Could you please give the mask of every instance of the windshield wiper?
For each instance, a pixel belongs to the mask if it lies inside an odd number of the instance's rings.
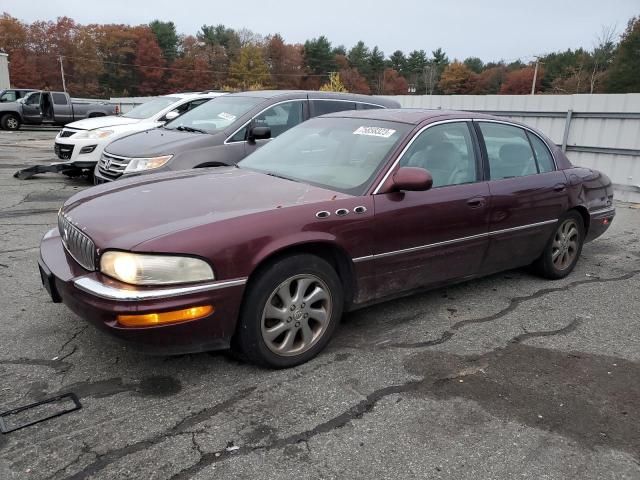
[[[278,174],[271,172],[262,172],[265,173],[267,175],[274,177],[291,181],[297,182],[297,180]]]
[[[208,133],[204,130],[187,126],[184,126],[182,125],[177,127],[176,126],[175,130],[190,132],[197,133],[201,133],[206,134]]]

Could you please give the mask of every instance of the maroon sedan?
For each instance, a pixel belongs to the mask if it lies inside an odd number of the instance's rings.
[[[601,235],[615,216],[611,180],[597,171],[573,166],[556,146],[536,130],[504,119],[463,112],[412,110],[346,111],[310,120],[286,132],[233,167],[152,175],[92,188],[71,197],[59,212],[59,226],[43,237],[39,264],[43,281],[54,301],[61,301],[92,324],[147,351],[178,353],[232,347],[254,362],[273,367],[287,367],[309,360],[326,346],[343,312],[411,291],[469,279],[530,264],[543,276],[554,280],[569,275],[578,260],[583,243]]]

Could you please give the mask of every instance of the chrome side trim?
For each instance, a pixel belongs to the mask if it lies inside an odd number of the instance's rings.
[[[475,235],[428,244],[394,251],[353,258],[352,262],[357,263],[379,258],[383,258],[400,254],[410,253],[442,246],[454,244],[476,239],[500,235],[500,234],[512,232],[556,223],[558,219],[554,219],[536,223],[488,232]]]
[[[457,119],[451,119],[434,122],[422,128],[417,132],[415,133],[413,137],[409,142],[403,149],[388,170],[374,190],[373,195],[378,194],[382,186],[387,180],[390,175],[394,170],[407,151],[420,134],[421,134],[426,130],[434,126],[442,124],[458,122],[470,122],[473,120],[470,118],[459,118]]]
[[[554,220],[549,220],[532,224],[524,225],[516,227],[505,229],[493,231],[488,233],[489,236],[499,235],[499,234],[522,230],[556,223],[559,219],[552,219]]]
[[[611,206],[612,207],[606,207],[591,211],[589,213],[590,216],[609,213],[614,213],[615,211],[615,207]]]
[[[94,279],[87,277],[79,277],[73,281],[75,287],[94,296],[109,300],[122,301],[134,301],[159,299],[226,288],[243,285],[247,282],[247,278],[241,278],[232,280],[211,282],[209,283],[177,287],[173,287],[152,289],[125,289],[106,285]]]

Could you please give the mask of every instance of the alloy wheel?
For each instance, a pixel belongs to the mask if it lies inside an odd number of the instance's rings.
[[[332,312],[332,301],[330,291],[326,283],[316,276],[309,274],[292,276],[283,282],[271,293],[264,307],[261,322],[262,337],[268,349],[279,355],[286,356],[298,355],[305,352],[318,342],[325,332],[329,324]]]
[[[555,268],[561,271],[569,267],[573,262],[578,252],[580,232],[575,220],[570,218],[562,223],[556,231],[552,245],[552,261]]]

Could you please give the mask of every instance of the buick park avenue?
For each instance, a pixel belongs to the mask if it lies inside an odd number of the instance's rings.
[[[326,346],[344,312],[388,298],[527,265],[549,280],[568,276],[578,261],[583,244],[604,234],[615,215],[611,182],[602,172],[573,166],[560,149],[540,133],[524,125],[489,116],[463,112],[381,109],[339,112],[309,120],[279,136],[235,166],[148,175],[98,186],[73,195],[59,210],[59,227],[48,232],[42,239],[39,264],[43,282],[54,302],[62,302],[91,324],[143,350],[162,353],[183,353],[230,347],[252,362],[275,368],[295,366],[312,358]]]

